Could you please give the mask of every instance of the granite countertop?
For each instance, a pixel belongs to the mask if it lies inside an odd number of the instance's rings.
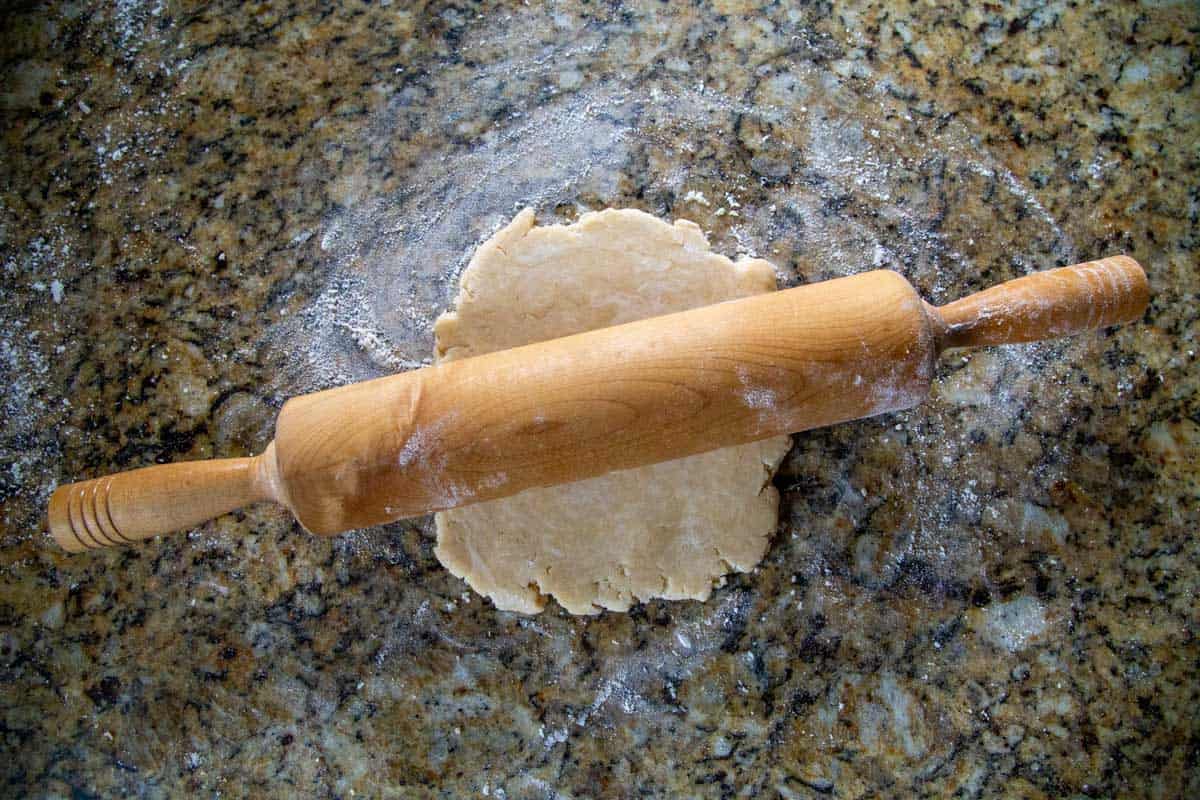
[[[220,3],[120,0],[110,4],[25,4],[3,15],[0,378],[4,385],[0,446],[0,701],[4,795],[63,796],[547,797],[1192,796],[1199,795],[1200,375],[1196,358],[1200,16],[1194,3],[962,5],[893,2],[781,7],[590,4]],[[709,602],[654,602],[594,618],[500,613],[436,564],[429,519],[317,540],[273,507],[256,507],[144,546],[67,557],[50,543],[41,517],[55,484],[162,461],[254,454],[270,440],[276,409],[293,394],[411,366],[429,356],[429,329],[473,245],[528,203],[547,224],[611,205],[698,221],[720,252],[768,257],[789,285],[884,266],[900,270],[936,303],[1033,270],[1126,251],[1146,265],[1155,295],[1142,323],[1059,342],[945,356],[931,402],[912,411],[801,435],[776,480],[783,494],[780,528],[760,569],[731,577]]]

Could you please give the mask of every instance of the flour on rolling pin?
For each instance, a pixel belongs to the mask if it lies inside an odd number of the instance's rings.
[[[762,557],[777,523],[778,497],[770,478],[790,446],[789,437],[782,436],[562,485],[528,490],[517,495],[437,513],[438,559],[502,609],[539,612],[549,594],[573,614],[627,609],[635,602],[651,598],[706,599],[718,577],[732,570],[750,570]],[[691,222],[668,223],[636,210],[613,210],[586,214],[574,225],[536,227],[532,210],[525,210],[478,250],[461,279],[456,309],[440,317],[435,328],[439,361],[444,362],[775,290],[775,269],[762,259],[735,262],[712,252],[701,230]],[[774,393],[746,372],[745,403],[767,416],[773,412]],[[417,433],[415,450],[427,436]]]
[[[443,429],[456,423],[456,414],[452,412],[431,424],[417,426],[412,430],[400,451],[396,461],[397,468],[403,470],[421,465],[436,467],[422,472],[427,478],[427,490],[431,496],[436,497],[439,505],[459,505],[470,502],[474,497],[476,488],[488,489],[500,487],[508,480],[504,472],[496,472],[480,481],[474,487],[442,477],[440,467],[444,465],[444,457],[438,446],[438,439]],[[391,507],[385,507],[385,513],[392,513]]]

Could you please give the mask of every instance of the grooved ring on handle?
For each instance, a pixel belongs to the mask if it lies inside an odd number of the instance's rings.
[[[85,525],[94,538],[106,545],[112,545],[117,543],[104,529],[97,518],[95,496],[100,483],[96,482],[83,487],[79,495],[79,509],[80,515]]]
[[[112,516],[110,504],[112,477],[109,476],[73,486],[63,492],[64,497],[58,501],[58,513],[51,513],[51,533],[63,548],[75,552],[128,543],[135,541],[121,532]]]
[[[67,509],[71,532],[84,548],[91,549],[103,546],[94,532],[88,528],[82,513],[82,498],[86,491],[85,487],[81,486],[69,491],[67,499]],[[82,533],[88,534],[86,540]]]
[[[98,526],[114,544],[126,543],[131,544],[135,541],[124,535],[117,526],[111,514],[109,499],[112,483],[112,475],[94,482],[91,494],[93,516],[96,520]],[[100,503],[101,495],[104,502]]]

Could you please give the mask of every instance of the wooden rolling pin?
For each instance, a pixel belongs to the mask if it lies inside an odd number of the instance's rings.
[[[59,487],[49,502],[49,530],[68,552],[122,544],[193,526],[248,504],[268,500],[285,505],[310,532],[326,535],[514,494],[528,488],[557,484],[745,442],[912,407],[927,397],[937,357],[943,349],[1043,340],[1139,319],[1149,300],[1145,273],[1133,259],[1121,256],[1025,276],[939,308],[931,307],[899,273],[880,271],[784,290],[447,363],[291,399],[280,411],[274,441],[260,456],[154,466]]]

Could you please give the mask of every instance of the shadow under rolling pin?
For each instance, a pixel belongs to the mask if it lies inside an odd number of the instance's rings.
[[[912,407],[927,397],[937,357],[945,349],[1044,340],[1139,319],[1147,306],[1149,290],[1143,270],[1132,258],[1118,256],[1022,277],[939,308],[928,305],[899,273],[879,271],[793,288],[493,353],[294,398],[286,403],[278,416],[275,439],[260,456],[153,466],[59,487],[49,501],[49,530],[68,552],[123,544],[190,527],[253,502],[271,501],[285,505],[310,532],[326,535],[514,494],[525,489],[568,482],[709,450]]]

